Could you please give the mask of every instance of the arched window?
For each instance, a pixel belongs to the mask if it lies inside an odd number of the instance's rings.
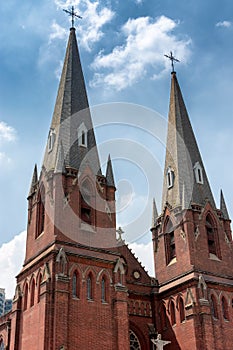
[[[92,300],[93,298],[93,289],[92,282],[92,278],[91,274],[89,274],[86,281],[87,285],[87,298],[88,300]]]
[[[38,237],[44,230],[45,212],[45,189],[43,183],[40,187],[38,196],[37,211],[37,224],[36,237]]]
[[[79,296],[79,280],[77,271],[75,271],[73,275],[72,282],[72,295],[74,298],[78,298]]]
[[[87,129],[84,123],[82,123],[78,129],[78,145],[80,146],[87,147],[88,140],[86,139],[88,139],[87,134]]]
[[[129,333],[130,343],[130,350],[141,350],[141,346],[138,338],[135,333],[134,333],[131,329]]]
[[[49,133],[48,144],[48,152],[50,152],[54,149],[53,148],[55,142],[55,139],[56,135],[54,130],[52,128]]]
[[[83,185],[82,183],[81,190],[81,220],[86,223],[90,225],[92,225],[92,213],[91,200],[92,200],[91,196],[92,190],[91,192],[91,187],[88,182],[89,181],[85,181]]]
[[[162,330],[167,328],[167,321],[166,308],[164,304],[162,304],[159,315],[160,315],[160,319],[161,327]]]
[[[195,162],[194,169],[193,167],[195,176],[196,183],[201,184],[205,183],[204,182],[203,177],[203,171],[201,166],[199,162],[197,162],[196,164]]]
[[[175,305],[173,301],[171,301],[170,306],[170,313],[171,321],[171,325],[175,325],[176,323],[176,316],[175,309]]]
[[[37,299],[38,304],[40,301],[41,288],[42,278],[42,274],[40,273],[38,281],[38,286],[37,291],[38,289]]]
[[[166,251],[167,265],[171,260],[176,258],[176,250],[175,239],[174,230],[172,222],[169,218],[165,227],[165,235],[166,247]]]
[[[28,285],[27,283],[24,290],[24,294],[23,309],[24,311],[27,310],[28,304]]]
[[[217,238],[215,232],[213,221],[209,213],[206,218],[206,220],[205,224],[207,237],[208,243],[209,254],[213,254],[217,256]]]
[[[179,300],[179,309],[180,321],[181,323],[185,321],[185,312],[184,303],[182,297],[180,297]]]
[[[30,299],[30,306],[31,308],[34,304],[35,300],[35,282],[34,277],[31,284]]]
[[[222,310],[222,312],[224,320],[229,320],[229,317],[228,306],[226,298],[223,296],[221,300]]]
[[[216,319],[218,319],[218,315],[217,304],[216,299],[214,295],[211,295],[210,301],[211,311],[212,316]]]
[[[175,176],[174,175],[174,171],[170,168],[172,167],[168,167],[166,175],[167,181],[167,188],[169,189],[173,187],[174,185],[174,180]]]
[[[104,276],[101,281],[101,300],[102,302],[106,302],[106,281]]]

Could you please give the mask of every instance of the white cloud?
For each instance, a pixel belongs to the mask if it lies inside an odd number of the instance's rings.
[[[232,23],[229,21],[223,20],[225,21],[221,21],[217,23],[216,22],[216,27],[223,27],[228,28],[232,26]]]
[[[135,19],[129,19],[122,28],[122,33],[125,37],[125,43],[114,48],[111,53],[106,54],[102,51],[98,54],[91,67],[96,71],[93,81],[91,83],[92,86],[105,85],[115,88],[117,90],[121,90],[131,85],[149,75],[149,71],[153,71],[149,78],[156,78],[160,77],[164,70],[169,68],[169,62],[164,58],[164,54],[170,51],[175,51],[176,56],[185,64],[189,58],[190,54],[189,48],[191,41],[188,37],[181,39],[173,33],[179,23],[164,16],[154,19],[147,17],[142,17]]]
[[[105,24],[111,21],[114,16],[114,12],[108,8],[101,6],[101,2],[99,0],[95,1],[85,0],[82,1],[78,0],[74,1],[66,0],[55,0],[55,4],[62,9],[67,9],[72,7],[70,6],[75,6],[76,12],[82,16],[84,20],[78,26],[79,44],[89,51],[91,50],[92,45],[100,40],[104,34],[102,28]],[[58,29],[57,36],[59,36],[59,32],[63,32],[65,30],[57,25],[56,29]]]
[[[15,129],[4,122],[2,121],[0,121],[0,142],[3,141],[5,141],[10,142],[15,140],[16,138],[16,133]]]
[[[145,268],[148,271],[149,275],[153,277],[154,275],[154,265],[153,250],[153,246],[152,242],[147,243],[149,244],[143,244],[133,243],[129,245],[129,249],[130,247],[135,254],[135,255]]]
[[[49,38],[49,45],[53,40],[58,39],[63,39],[67,37],[67,31],[66,29],[62,27],[54,21],[53,22],[51,26],[51,32]]]
[[[9,163],[7,164],[11,163],[11,159],[3,152],[0,152],[0,164],[4,164]]]
[[[13,238],[10,242],[3,244],[0,248],[0,263],[1,269],[4,273],[1,274],[1,287],[6,289],[6,298],[13,298],[16,284],[15,277],[20,271],[22,266],[25,253],[26,239],[26,230],[18,235]]]

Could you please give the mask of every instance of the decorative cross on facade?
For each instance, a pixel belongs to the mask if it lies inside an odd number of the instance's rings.
[[[76,16],[77,18],[82,19],[82,17],[77,14],[74,10],[74,6],[72,6],[71,10],[69,10],[63,9],[63,11],[69,14],[70,17],[71,15],[72,19],[72,29],[74,26],[74,21]]]
[[[154,345],[156,345],[156,350],[162,350],[165,348],[163,347],[171,343],[171,341],[165,341],[161,339],[161,334],[158,334],[157,339],[151,339],[151,340]]]
[[[176,72],[174,70],[174,62],[181,62],[179,60],[174,57],[172,52],[171,50],[170,55],[165,55],[167,54],[163,55],[171,60],[172,69],[172,73]]]

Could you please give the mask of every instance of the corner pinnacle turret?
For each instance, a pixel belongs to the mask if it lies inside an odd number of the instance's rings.
[[[173,208],[179,206],[187,210],[193,204],[204,206],[207,200],[210,202],[213,208],[215,208],[215,204],[203,163],[185,105],[175,72],[172,72],[169,115],[166,151],[166,156],[164,174],[163,195],[162,206],[165,207],[167,203]]]

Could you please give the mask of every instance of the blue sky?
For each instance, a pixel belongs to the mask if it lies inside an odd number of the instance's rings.
[[[233,151],[232,143],[233,125],[232,73],[233,3],[229,0],[184,1],[180,0],[175,2],[168,0],[158,1],[142,0],[109,1],[91,0],[51,0],[23,1],[9,0],[0,4],[1,29],[0,36],[0,185],[1,192],[0,209],[0,246],[11,239],[26,228],[27,208],[26,200],[34,164],[40,165],[56,97],[59,76],[69,33],[69,19],[62,9],[73,5],[84,18],[76,23],[78,40],[90,104],[95,105],[118,102],[142,105],[155,111],[166,118],[168,112],[170,81],[170,63],[162,56],[172,50],[180,62],[175,66],[186,104],[204,161],[212,189],[218,206],[220,189],[223,189],[229,212],[233,216],[233,193],[232,189]],[[131,197],[140,199],[135,205],[141,206],[146,197],[143,189],[136,182],[142,175],[135,176],[135,181],[126,178],[124,161],[115,157],[114,165],[116,180],[126,193],[133,187]],[[160,169],[160,177],[156,178],[155,196],[158,203],[160,202],[162,179],[162,157],[158,162]],[[118,223],[124,226],[126,217],[129,213],[119,215]],[[97,130],[97,139],[104,143],[102,132]],[[139,137],[132,131],[124,131],[132,137]],[[162,154],[158,145],[156,158]],[[151,223],[151,214],[147,212],[148,223]],[[139,238],[141,234],[137,232],[135,237]],[[119,129],[119,133],[124,133],[123,129]],[[135,211],[133,206],[129,211]]]

